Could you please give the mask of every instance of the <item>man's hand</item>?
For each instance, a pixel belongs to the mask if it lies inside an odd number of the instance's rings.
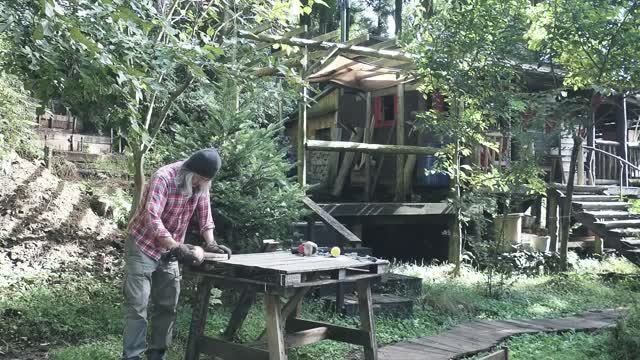
[[[176,257],[178,261],[185,264],[194,265],[199,265],[203,263],[204,257],[204,251],[201,247],[188,244],[181,244],[173,248],[169,251]]]
[[[208,242],[204,249],[205,252],[217,253],[222,254],[226,254],[228,258],[230,258],[232,254],[232,252],[228,247],[224,245],[220,245],[215,242]]]

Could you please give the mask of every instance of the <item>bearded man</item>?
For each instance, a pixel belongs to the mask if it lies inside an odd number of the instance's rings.
[[[180,289],[180,273],[179,264],[199,265],[203,262],[204,252],[226,253],[230,256],[231,252],[227,247],[217,244],[214,238],[214,224],[211,213],[209,190],[211,182],[221,167],[221,159],[216,149],[203,149],[193,154],[189,159],[164,166],[155,172],[146,187],[136,212],[129,224],[129,234],[126,244],[126,277],[124,283],[125,313],[125,327],[123,337],[123,352],[122,359],[128,360],[135,359],[141,360],[146,350],[149,360],[164,360],[171,341]],[[185,233],[193,215],[197,215],[200,233],[204,240],[205,248],[184,244]],[[150,298],[152,302],[150,347],[147,352],[147,311]]]

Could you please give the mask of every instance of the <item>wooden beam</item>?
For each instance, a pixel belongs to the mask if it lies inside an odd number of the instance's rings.
[[[255,34],[245,30],[239,30],[238,35],[240,37],[257,41],[275,44],[278,43],[302,47],[327,49],[336,48],[343,52],[366,56],[399,60],[403,60],[409,62],[413,62],[413,57],[409,54],[400,51],[384,50],[379,50],[369,47],[365,47],[354,45],[347,45],[340,43],[321,41],[317,41],[308,39],[275,35],[261,34]]]
[[[372,125],[375,121],[372,117],[372,99],[371,92],[366,92],[366,100],[365,104],[366,108],[365,113],[365,126],[364,143],[370,143],[372,139],[373,135],[373,129]],[[365,169],[364,173],[365,177],[364,196],[364,200],[369,202],[371,191],[371,157],[369,154],[365,154],[365,159],[364,157],[365,165]]]
[[[405,111],[404,90],[404,83],[397,84],[397,95],[398,101],[396,117],[396,146],[404,146],[405,142],[405,119],[404,115]],[[404,201],[406,197],[404,182],[404,154],[398,154],[396,160],[396,180],[395,193],[394,197],[395,201]]]
[[[351,172],[352,167],[355,156],[355,152],[347,152],[343,157],[342,163],[339,170],[338,174],[335,180],[332,192],[332,195],[337,197],[341,195],[345,183]],[[362,128],[356,128],[354,133],[351,134],[350,142],[354,143],[358,143],[361,139],[364,132]]]
[[[307,182],[307,159],[305,147],[307,139],[307,102],[308,90],[306,85],[303,85],[302,94],[301,93],[302,98],[299,104],[298,131],[297,157],[298,163],[298,180],[301,185],[305,186]],[[307,62],[308,50],[305,45],[303,52],[302,68],[303,72],[307,70]],[[305,24],[304,29],[306,33],[307,28]]]
[[[292,333],[286,334],[285,341],[287,348],[293,348],[307,345],[319,342],[327,338],[330,330],[326,327],[319,327]]]
[[[378,50],[386,49],[391,47],[395,47],[397,46],[396,39],[389,39],[378,43],[371,46],[370,47],[370,48]]]
[[[333,217],[350,217],[355,216],[360,217],[383,216],[419,216],[452,214],[452,209],[450,204],[446,202],[438,203],[340,203],[318,204],[321,208]]]
[[[427,155],[432,155],[441,150],[441,149],[431,147],[387,145],[381,144],[366,144],[354,142],[340,141],[307,140],[306,150],[327,151],[334,151],[343,152],[347,151],[352,152],[357,152],[373,154],[404,154]]]
[[[202,337],[198,344],[198,348],[205,354],[212,355],[212,358],[233,359],[241,359],[270,360],[269,354],[266,350],[249,347],[247,346],[209,337]]]
[[[307,207],[308,207],[318,215],[322,221],[330,227],[341,235],[352,244],[360,244],[361,240],[354,234],[338,221],[321,208],[321,207],[308,197],[304,197],[303,201]]]
[[[289,31],[282,35],[284,37],[293,37],[307,32],[304,26],[300,27],[296,28]],[[268,44],[264,44],[256,46],[255,51],[263,49],[272,46],[272,43],[266,43]],[[251,31],[253,32],[251,33],[257,34],[259,33]],[[261,34],[264,31],[260,31]]]
[[[340,35],[340,30],[338,29],[333,31],[311,38],[311,40],[320,42],[334,39],[338,39]]]
[[[363,346],[370,343],[368,338],[369,334],[363,330],[345,327],[323,322],[300,319],[296,318],[288,321],[286,325],[286,330],[289,332],[294,332],[303,331],[311,329],[315,329],[321,327],[326,327],[328,331],[326,338],[331,340],[349,343]]]

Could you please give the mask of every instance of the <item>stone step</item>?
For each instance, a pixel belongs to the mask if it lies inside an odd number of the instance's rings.
[[[626,219],[624,220],[616,220],[604,221],[600,221],[594,224],[594,225],[604,229],[608,229],[629,228],[640,228],[640,219]]]
[[[413,299],[391,294],[372,293],[373,312],[377,314],[389,314],[401,317],[409,317],[413,312]],[[343,314],[350,316],[357,316],[359,313],[358,299],[356,295],[348,294],[350,295],[345,295],[344,301]],[[330,309],[335,309],[335,298],[325,297],[323,301],[325,308]]]
[[[588,212],[590,210],[627,210],[630,206],[630,204],[623,202],[573,202],[573,205],[578,207],[583,210]]]
[[[572,198],[573,201],[590,202],[608,202],[617,201],[620,199],[619,196],[611,195],[573,195]]]

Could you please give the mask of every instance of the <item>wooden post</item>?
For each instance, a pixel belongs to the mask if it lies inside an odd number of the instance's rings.
[[[559,236],[558,232],[559,226],[558,222],[559,206],[557,191],[554,189],[549,189],[547,192],[547,214],[548,218],[547,223],[550,239],[550,251],[557,252],[558,248],[558,240]]]
[[[332,195],[337,197],[341,195],[346,180],[350,174],[355,154],[354,152],[348,152],[344,154],[342,163],[337,177],[336,178],[332,192]],[[362,138],[363,132],[363,128],[356,128],[354,133],[352,133],[350,140],[352,142],[359,142]]]
[[[266,323],[267,331],[267,340],[269,355],[269,360],[286,360],[287,358],[284,340],[284,332],[282,324],[281,311],[281,303],[278,295],[269,294],[265,294]]]
[[[596,177],[596,168],[595,155],[594,151],[589,151],[587,155],[588,173],[587,179],[589,185],[596,185],[595,181]],[[590,147],[595,147],[595,111],[592,111],[589,128],[588,126],[587,131],[587,145]]]
[[[581,142],[578,148],[577,158],[576,162],[577,168],[577,185],[585,185],[585,178],[584,157],[584,149]]]
[[[339,168],[340,152],[333,152],[329,154],[327,170],[326,187],[329,188],[333,185],[337,176]],[[339,116],[339,110],[336,110],[335,115],[335,119],[334,126],[331,130],[331,141],[342,141],[342,130],[339,126],[338,118]]]
[[[301,94],[302,98],[299,105],[298,128],[298,142],[297,146],[298,150],[298,181],[302,186],[306,186],[307,161],[305,145],[307,140],[307,104],[308,88],[304,85]],[[307,68],[308,54],[308,48],[305,46],[303,51],[302,68],[303,73],[305,73]],[[307,32],[307,25],[303,26],[305,32]]]
[[[118,134],[119,137],[118,142],[118,152],[121,153],[122,153],[122,133],[121,129],[119,129]]]
[[[114,136],[114,132],[112,127],[110,130],[110,153],[113,153]]]
[[[377,352],[376,329],[373,308],[370,282],[368,278],[357,282],[358,299],[359,303],[360,321],[361,330],[367,332],[367,343],[364,347],[364,360],[378,360]]]
[[[598,235],[596,233],[594,240],[594,254],[601,255],[603,255],[604,251],[603,246],[603,242],[602,238]]]
[[[371,92],[366,92],[365,128],[365,132],[364,136],[365,142],[372,142],[372,134],[371,123],[374,122],[371,115],[372,111],[372,96]],[[364,197],[364,201],[370,201],[371,187],[371,156],[367,154],[364,154],[365,164],[365,170]]]
[[[405,136],[404,105],[405,105],[404,98],[404,83],[397,84],[398,108],[396,116],[396,145],[404,145]],[[399,202],[405,200],[406,194],[404,194],[404,155],[398,154],[396,162],[396,183],[394,200]]]
[[[562,216],[561,221],[562,227],[561,236],[561,248],[560,253],[562,271],[567,271],[567,262],[568,242],[570,234],[570,230],[572,210],[572,198],[575,184],[574,183],[576,169],[576,165],[578,154],[578,150],[582,149],[582,145],[583,139],[578,135],[574,135],[573,140],[573,146],[569,170],[566,195],[562,209]]]
[[[628,127],[626,109],[626,98],[622,96],[617,98],[618,102],[616,108],[616,130],[617,140],[619,143],[618,156],[625,160],[628,160],[628,143],[627,139],[628,135]],[[620,176],[623,186],[628,186],[628,171],[625,163],[620,169]]]
[[[204,330],[206,323],[208,312],[209,302],[212,285],[211,279],[203,278],[198,283],[196,295],[193,305],[191,325],[186,347],[185,360],[199,360],[199,353],[198,344],[200,339],[204,334]]]

